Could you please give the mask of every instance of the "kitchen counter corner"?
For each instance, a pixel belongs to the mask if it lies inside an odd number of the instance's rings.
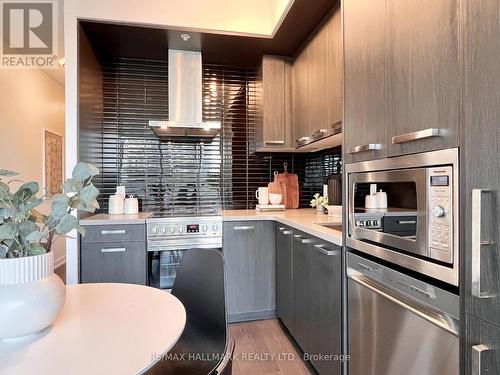
[[[234,221],[273,220],[322,239],[340,246],[342,246],[342,231],[337,227],[342,226],[342,220],[339,218],[334,218],[325,214],[317,214],[315,209],[304,209],[289,209],[284,211],[268,212],[258,212],[254,210],[223,210],[223,221],[227,222]],[[325,226],[330,225],[337,228]]]

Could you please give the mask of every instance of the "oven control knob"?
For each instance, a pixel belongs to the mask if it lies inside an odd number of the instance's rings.
[[[212,228],[212,229],[215,233],[218,229],[217,225],[215,223]]]
[[[207,229],[207,225],[203,225],[202,227],[202,231],[205,232],[206,232],[208,228]]]
[[[432,208],[432,212],[434,216],[438,218],[441,217],[445,216],[445,209],[441,206],[437,205]]]
[[[154,234],[157,234],[158,230],[157,227],[153,227],[152,229],[152,233]]]
[[[161,230],[162,233],[165,234],[166,234],[167,230],[166,227],[162,227]]]
[[[180,225],[178,230],[181,234],[183,231],[183,227],[181,226]]]
[[[171,233],[174,233],[175,231],[175,227],[171,227],[170,230]]]

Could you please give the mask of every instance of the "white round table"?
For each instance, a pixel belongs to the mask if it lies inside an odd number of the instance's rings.
[[[164,291],[144,286],[125,284],[84,284],[68,286],[66,290],[66,301],[62,311],[53,325],[40,333],[25,339],[13,341],[0,341],[0,373],[21,375],[30,374],[124,374],[129,375],[143,372],[158,362],[162,355],[168,352],[179,338],[185,326],[186,314],[182,303],[175,297]]]

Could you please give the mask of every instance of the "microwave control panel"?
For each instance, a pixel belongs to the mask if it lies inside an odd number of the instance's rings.
[[[446,166],[442,167],[428,168],[428,189],[429,237],[429,245],[431,254],[431,258],[448,263],[453,263],[453,179],[451,166]]]

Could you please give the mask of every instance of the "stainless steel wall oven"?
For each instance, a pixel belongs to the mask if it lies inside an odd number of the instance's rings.
[[[345,167],[346,176],[345,181],[348,198],[346,245],[351,248],[458,287],[459,265],[459,239],[458,148],[431,152],[350,164]],[[365,197],[375,190],[375,184],[377,190],[381,190],[387,194],[388,208],[365,208]]]

